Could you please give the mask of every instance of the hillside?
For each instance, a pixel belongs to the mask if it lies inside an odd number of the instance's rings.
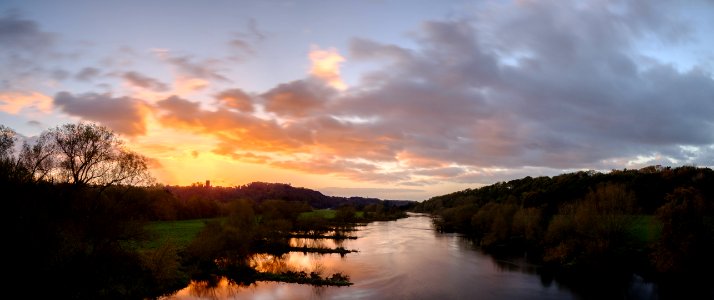
[[[183,200],[194,199],[205,199],[223,202],[239,199],[248,199],[259,203],[266,200],[279,200],[305,202],[314,208],[318,209],[331,208],[336,208],[343,205],[351,205],[357,207],[362,207],[372,204],[378,204],[382,203],[386,206],[407,206],[416,202],[401,200],[384,200],[375,198],[327,196],[318,191],[313,190],[301,187],[294,187],[290,184],[258,182],[253,182],[245,185],[232,187],[207,187],[202,185],[184,186],[166,186],[166,189],[178,198]]]

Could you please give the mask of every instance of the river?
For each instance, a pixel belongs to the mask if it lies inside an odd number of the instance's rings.
[[[317,254],[290,253],[282,257],[258,256],[253,263],[261,270],[283,270],[288,269],[309,272],[315,271],[327,276],[337,272],[347,275],[354,284],[347,287],[316,287],[308,285],[271,282],[258,282],[249,286],[239,286],[222,279],[216,286],[209,287],[199,282],[194,283],[164,300],[195,299],[582,299],[587,298],[572,291],[554,281],[542,280],[533,267],[519,260],[500,261],[479,251],[470,241],[455,234],[436,233],[427,215],[411,214],[408,218],[385,222],[373,222],[354,233],[358,238],[336,243],[331,240],[320,240],[328,247],[340,246],[360,251],[342,256],[338,254],[321,255]],[[634,284],[626,298],[652,298],[652,287],[646,283]],[[299,246],[310,241],[296,239],[291,242]]]

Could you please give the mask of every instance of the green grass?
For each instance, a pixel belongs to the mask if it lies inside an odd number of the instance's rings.
[[[632,234],[639,240],[646,243],[654,242],[660,236],[662,228],[662,224],[655,217],[651,215],[639,215],[633,217],[633,221],[632,225],[630,229]]]
[[[157,239],[148,244],[146,248],[155,248],[164,243],[169,241],[180,247],[186,247],[190,242],[205,225],[205,222],[213,219],[193,219],[191,220],[167,221],[157,221],[149,223],[148,226],[149,231],[157,235]]]
[[[335,210],[327,209],[322,209],[318,210],[314,210],[310,212],[304,212],[300,214],[299,219],[314,218],[334,219],[336,215],[336,211]]]
[[[314,210],[310,212],[304,212],[300,214],[299,219],[313,218],[334,219],[336,216],[337,211],[336,210],[328,209],[321,209],[317,210]],[[364,212],[362,211],[358,211],[355,213],[355,217],[359,219],[364,217]]]
[[[167,242],[171,242],[182,248],[187,246],[200,230],[205,226],[205,222],[213,219],[193,219],[189,220],[169,221],[157,221],[151,222],[147,225],[150,232],[156,234],[157,238],[144,246],[147,248],[156,248],[160,245]],[[301,219],[314,217],[318,217],[326,219],[334,219],[337,211],[328,209],[321,209],[303,213],[298,217]],[[359,218],[363,217],[364,212],[358,211],[355,216]]]

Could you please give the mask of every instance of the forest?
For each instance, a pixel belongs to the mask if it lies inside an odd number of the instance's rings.
[[[592,171],[581,171],[550,177],[527,177],[473,189],[468,189],[432,198],[417,205],[414,210],[435,214],[434,223],[437,229],[444,232],[459,232],[474,240],[484,251],[497,256],[512,257],[526,257],[531,262],[543,266],[542,271],[564,282],[575,284],[595,280],[604,284],[628,281],[634,273],[650,281],[659,283],[662,289],[684,285],[709,288],[711,281],[710,273],[714,265],[714,172],[709,168],[691,166],[669,167],[656,165],[638,169],[613,170],[607,173]]]
[[[89,123],[64,124],[45,131],[32,142],[18,145],[15,131],[0,124],[0,183],[5,215],[5,271],[9,278],[8,285],[36,298],[91,299],[145,299],[170,294],[187,285],[190,280],[204,280],[210,284],[222,276],[237,283],[248,284],[260,280],[291,282],[319,285],[351,285],[348,274],[306,274],[302,272],[261,272],[250,267],[250,257],[262,253],[278,256],[291,251],[348,254],[353,249],[292,247],[288,242],[293,236],[325,238],[327,233],[333,233],[329,238],[348,238],[351,229],[365,222],[401,218],[412,205],[410,201],[387,201],[378,199],[331,197],[309,189],[293,187],[287,184],[257,182],[237,187],[213,187],[209,185],[169,186],[156,183],[149,173],[147,158],[130,150],[116,134],[105,127]],[[150,229],[167,221],[200,219],[199,231],[185,243],[163,238]],[[319,208],[328,208],[334,212],[328,219],[315,212]]]

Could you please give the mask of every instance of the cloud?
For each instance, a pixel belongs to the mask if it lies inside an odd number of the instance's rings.
[[[45,50],[54,44],[55,37],[51,34],[40,30],[39,25],[34,21],[23,19],[15,14],[7,14],[0,18],[0,42],[3,46],[4,51],[13,50],[19,50],[32,52]]]
[[[212,94],[216,101],[204,107],[190,95],[197,91],[215,91],[208,84],[229,84],[219,63],[157,49],[156,54],[175,68],[174,95],[149,106],[162,126],[214,137],[213,153],[239,160],[310,173],[331,174],[352,180],[407,186],[424,186],[443,183],[480,183],[533,174],[555,175],[563,170],[618,168],[645,162],[701,163],[714,156],[714,102],[714,82],[711,69],[704,67],[682,70],[641,51],[641,43],[658,40],[671,47],[681,47],[693,42],[687,22],[668,12],[668,6],[648,1],[635,1],[619,4],[602,2],[518,1],[480,4],[475,14],[463,19],[427,21],[412,32],[413,43],[396,45],[360,37],[350,39],[349,62],[374,66],[347,90],[339,69],[345,58],[333,48],[312,48],[309,58],[312,66],[305,78],[282,83],[264,91],[250,92],[237,85]],[[143,132],[142,100],[98,94],[71,95],[59,93],[54,103],[68,114],[111,123],[127,132]],[[122,76],[133,85],[152,90],[166,90],[159,81],[129,71]],[[248,50],[248,42],[261,39],[260,32],[240,38],[234,46]]]
[[[310,137],[309,133],[303,129],[279,125],[276,121],[260,119],[252,115],[238,111],[221,108],[214,111],[209,111],[202,108],[198,102],[193,102],[176,96],[172,96],[157,102],[157,114],[161,123],[169,127],[182,128],[197,133],[209,134],[217,137],[221,153],[228,153],[232,150],[249,150],[259,152],[289,153],[298,149],[309,143]]]
[[[421,189],[399,188],[356,188],[334,187],[319,188],[321,192],[327,195],[347,197],[350,197],[354,195],[361,195],[364,197],[372,197],[385,199],[385,194],[387,198],[396,200],[401,199],[413,199],[415,194],[420,196],[426,191]]]
[[[213,80],[226,81],[230,81],[228,78],[219,73],[219,66],[221,65],[221,61],[213,59],[205,59],[197,62],[195,58],[189,55],[177,56],[170,51],[165,49],[153,49],[152,51],[160,58],[168,63],[175,68],[179,77],[200,79],[208,81]]]
[[[146,123],[145,116],[147,112],[146,104],[141,100],[125,97],[113,97],[107,94],[101,94],[91,93],[76,95],[66,92],[61,92],[55,95],[54,101],[54,105],[62,111],[70,115],[93,121],[99,122],[120,133],[128,135],[142,135],[146,133]]]
[[[80,81],[90,81],[94,79],[100,75],[100,70],[96,68],[92,67],[86,67],[81,70],[75,75],[75,79],[79,80]]]
[[[121,76],[126,82],[133,86],[154,91],[159,92],[164,92],[168,90],[168,86],[156,79],[145,76],[137,72],[130,71],[132,72],[124,72]]]
[[[304,117],[310,114],[318,112],[326,103],[333,94],[330,88],[320,82],[313,80],[308,79],[304,80],[298,80],[288,83],[281,84],[260,95],[265,99],[265,110],[275,113],[282,117],[292,118],[297,117]]]
[[[248,58],[258,55],[255,46],[266,39],[266,34],[258,28],[257,20],[250,18],[245,31],[233,33],[236,37],[230,40],[228,44],[231,52],[227,58],[232,61],[239,62],[245,62]]]
[[[181,95],[189,95],[198,92],[207,88],[211,83],[210,81],[203,79],[199,78],[177,77],[173,85],[173,90],[176,94]]]
[[[340,77],[340,64],[346,60],[338,53],[336,49],[332,48],[325,50],[319,48],[314,45],[309,54],[309,58],[312,64],[310,74],[325,81],[331,86],[339,90],[343,90],[347,88],[347,86]]]
[[[49,113],[52,108],[52,98],[39,92],[0,92],[0,111],[12,114],[18,114],[25,109],[32,108],[44,113]]]
[[[266,35],[259,27],[257,22],[254,18],[250,18],[248,22],[248,30],[251,36],[255,39],[259,41],[266,39]]]
[[[253,112],[254,110],[253,102],[252,97],[240,89],[235,88],[223,91],[216,95],[216,99],[222,104],[229,108],[236,109],[240,111],[247,112]]]
[[[249,42],[240,38],[236,38],[229,41],[228,44],[230,48],[232,53],[230,54],[229,59],[239,62],[246,60],[246,58],[250,56],[255,55],[255,51],[253,47]]]
[[[46,78],[51,78],[55,75],[60,75],[50,69],[42,62],[51,57],[55,62],[63,57],[55,50],[57,38],[54,34],[43,31],[36,22],[22,18],[17,14],[11,13],[0,16],[0,54],[0,88],[7,90],[36,89],[35,83]]]
[[[341,174],[346,175],[364,173],[369,173],[380,170],[377,166],[368,163],[358,162],[337,158],[332,158],[324,156],[320,157],[315,156],[309,159],[293,160],[295,159],[273,162],[273,165],[288,169],[307,171],[311,173],[326,174]]]

